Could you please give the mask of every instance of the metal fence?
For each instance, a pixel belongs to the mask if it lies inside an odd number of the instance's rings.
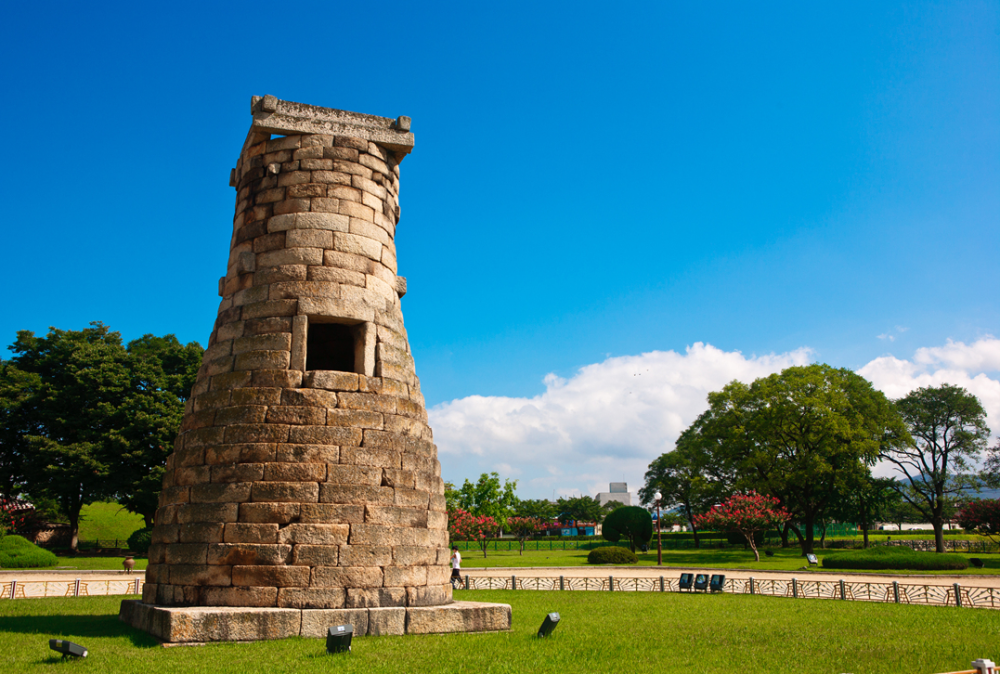
[[[989,541],[952,540],[944,539],[944,545],[945,551],[973,553],[993,553],[1000,552],[1000,545]],[[904,546],[920,551],[936,551],[936,544],[934,540],[919,539],[913,540],[902,539],[892,540],[878,544],[889,546]]]
[[[141,594],[144,579],[140,576],[126,580],[89,580],[77,579],[71,580],[25,581],[13,580],[0,583],[0,599],[94,596]]]
[[[1000,609],[1000,588],[964,587],[957,583],[949,585],[905,584],[897,582],[875,582],[848,580],[824,581],[789,579],[725,579],[722,592],[794,598],[825,599]],[[681,591],[678,577],[569,577],[469,576],[464,577],[464,589],[491,590],[593,591],[668,592]]]

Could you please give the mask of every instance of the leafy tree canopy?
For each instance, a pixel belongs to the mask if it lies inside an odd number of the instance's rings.
[[[924,516],[934,527],[937,552],[944,553],[943,525],[948,502],[967,491],[978,488],[978,480],[972,475],[972,463],[985,448],[989,435],[984,408],[976,397],[960,387],[945,384],[941,386],[917,389],[894,403],[909,431],[906,442],[885,447],[881,456],[892,463],[903,479],[896,484],[901,496]]]
[[[908,431],[891,403],[865,379],[847,369],[835,369],[825,364],[789,368],[748,385],[735,381],[709,396],[710,409],[693,425],[693,432],[701,436],[698,441],[733,479],[732,488],[741,491],[756,491],[772,494],[803,528],[799,534],[804,554],[813,551],[813,528],[827,513],[840,495],[858,486],[869,474],[869,466],[877,460],[881,449],[909,441]]]
[[[84,504],[103,498],[116,499],[151,521],[163,466],[178,428],[187,392],[180,395],[181,387],[192,380],[202,353],[197,343],[182,347],[173,336],[158,338],[148,335],[125,346],[119,334],[98,322],[81,331],[50,330],[44,338],[22,330],[10,349],[15,355],[0,365],[0,468],[13,493],[21,489],[37,499],[54,499],[72,527],[75,548],[80,510]]]
[[[491,517],[502,524],[508,517],[512,515],[517,502],[515,491],[518,482],[506,479],[502,484],[498,473],[482,473],[475,484],[466,479],[458,492],[456,501],[459,508],[474,515]]]
[[[661,493],[661,508],[679,506],[693,533],[695,546],[699,546],[698,529],[695,523],[695,516],[706,511],[723,497],[726,490],[725,483],[718,473],[718,466],[713,466],[712,457],[707,448],[696,424],[681,434],[673,451],[663,454],[651,463],[645,477],[645,484],[638,493],[643,504],[654,504],[656,491]]]
[[[652,539],[653,529],[651,514],[645,509],[637,506],[624,506],[614,510],[605,518],[602,529],[602,534],[605,539],[612,542],[617,542],[623,539],[628,541],[632,552],[634,553],[637,545],[642,545],[647,543]]]

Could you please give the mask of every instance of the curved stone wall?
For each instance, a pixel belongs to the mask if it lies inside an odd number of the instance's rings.
[[[142,601],[165,606],[252,606],[312,608],[430,606],[450,603],[447,522],[440,469],[399,307],[406,280],[397,276],[394,234],[399,217],[399,150],[348,134],[293,134],[276,138],[252,129],[230,182],[239,190],[227,274],[220,282],[220,311],[166,472]],[[326,363],[341,363],[340,369],[318,369]]]

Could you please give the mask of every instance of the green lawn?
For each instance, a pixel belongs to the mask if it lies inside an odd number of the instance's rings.
[[[809,566],[797,548],[775,549],[773,558],[762,554],[760,562],[755,562],[752,551],[730,546],[724,549],[712,548],[697,550],[663,550],[664,565],[677,567],[732,568],[760,570],[799,570]],[[485,560],[481,551],[468,550],[462,553],[462,568],[536,567],[559,566],[587,566],[587,550],[555,550],[525,551],[523,556],[516,551],[489,551]],[[977,575],[986,574],[1000,574],[1000,555],[963,555],[967,557],[978,557],[984,560],[986,568],[980,570],[972,567],[964,571],[916,571],[912,573]],[[638,553],[640,566],[656,566],[656,550],[648,553]],[[817,555],[821,562],[825,555],[838,554],[833,550],[817,550]],[[812,566],[813,571],[823,571],[822,567]],[[837,573],[852,573],[838,569]],[[905,570],[892,573],[907,573]]]
[[[82,506],[79,539],[84,542],[100,540],[106,547],[112,547],[115,541],[119,541],[119,547],[125,547],[125,543],[131,534],[144,526],[142,516],[126,511],[119,503],[107,502],[97,502]]]
[[[182,672],[223,674],[344,673],[375,674],[435,672],[489,674],[604,673],[737,671],[753,674],[793,670],[804,673],[857,672],[914,672],[927,674],[965,669],[976,658],[1000,659],[1000,649],[995,636],[1000,630],[1000,611],[725,595],[573,592],[456,592],[457,599],[504,602],[514,606],[513,628],[509,633],[356,638],[350,654],[327,656],[322,640],[288,639],[280,641],[161,649],[154,639],[117,621],[120,597],[0,601],[0,666],[7,672],[51,672],[53,667],[71,667],[76,671],[152,674]],[[63,638],[85,645],[91,652],[85,660],[61,662],[48,648],[48,638]],[[547,611],[559,611],[562,621],[551,637],[542,641],[533,636]]]
[[[115,557],[83,557],[59,556],[57,569],[100,570],[112,570],[121,571],[123,568],[122,563],[125,556]],[[148,559],[139,557],[135,557],[135,570],[145,570],[148,563]]]

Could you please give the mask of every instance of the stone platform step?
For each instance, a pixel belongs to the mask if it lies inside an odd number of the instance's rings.
[[[365,636],[498,631],[511,629],[511,606],[503,604],[459,601],[441,606],[337,609],[306,609],[239,607],[161,607],[143,603],[138,600],[124,600],[121,605],[119,620],[147,632],[165,643],[189,643],[223,641],[253,641],[297,636],[323,638],[331,626],[352,624],[355,636]]]

